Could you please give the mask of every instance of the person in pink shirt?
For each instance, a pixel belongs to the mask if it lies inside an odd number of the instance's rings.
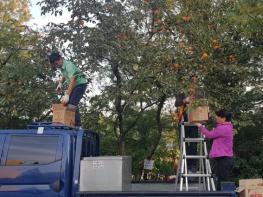
[[[220,110],[216,112],[216,121],[217,125],[214,129],[210,131],[201,124],[199,123],[195,123],[195,124],[199,129],[201,133],[206,137],[204,138],[213,139],[213,141],[211,149],[209,153],[209,157],[215,161],[215,171],[217,178],[217,190],[221,190],[221,182],[224,181],[229,181],[229,180],[233,166],[233,126],[231,122],[231,117],[232,117],[231,113],[224,110]]]

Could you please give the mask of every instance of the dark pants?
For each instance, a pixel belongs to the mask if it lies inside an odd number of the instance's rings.
[[[87,84],[81,84],[79,85],[75,86],[71,93],[69,99],[69,103],[67,103],[73,105],[77,107],[76,109],[75,120],[75,126],[79,126],[81,125],[81,121],[80,116],[78,105],[80,101],[85,93],[87,86]]]
[[[194,126],[185,126],[185,137],[188,138],[197,138],[198,136],[198,127]],[[197,143],[195,142],[189,142],[191,143],[186,143],[186,154],[189,155],[197,155]],[[188,159],[187,162],[188,169],[193,172],[195,172],[199,169],[197,169],[198,165],[198,160],[196,159]]]
[[[231,173],[233,166],[233,158],[231,157],[216,157],[218,158],[214,158],[214,165],[215,165],[214,169],[217,179],[217,185],[216,183],[217,190],[221,190],[221,182],[228,181],[229,181]]]
[[[194,126],[185,126],[185,138],[197,138],[198,136],[198,127]],[[188,142],[190,143],[186,143],[186,154],[189,155],[197,155],[197,143],[195,142]],[[188,170],[193,171],[191,172],[196,172],[198,167],[198,160],[196,159],[187,159],[187,164]],[[181,126],[179,126],[179,140],[181,136]]]

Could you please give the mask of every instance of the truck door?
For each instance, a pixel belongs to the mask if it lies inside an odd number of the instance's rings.
[[[62,157],[62,146],[63,136],[57,135],[53,135],[21,134],[9,134],[6,138],[3,150],[0,169],[0,196],[3,197],[53,197],[58,197],[63,185],[60,179],[60,173]]]

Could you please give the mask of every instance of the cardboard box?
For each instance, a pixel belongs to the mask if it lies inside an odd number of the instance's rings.
[[[208,120],[208,116],[209,108],[208,106],[199,106],[193,109],[191,108],[191,104],[190,106],[189,105],[190,109],[189,111],[188,109],[188,122],[199,122],[206,121]]]
[[[53,113],[53,118],[52,122],[54,123],[58,123],[73,127],[75,126],[75,114],[76,108],[71,106],[65,106],[62,104],[54,104],[52,105]]]
[[[239,180],[239,187],[242,187],[247,188],[252,186],[253,187],[263,187],[263,180],[261,179],[243,179]]]
[[[241,187],[236,191],[239,195],[239,197],[263,197],[263,187],[256,187],[250,186],[252,187],[246,188]]]
[[[247,192],[247,194],[248,196],[246,197],[263,197],[263,187],[256,187],[254,188],[249,188]]]
[[[237,191],[238,192],[240,197],[263,197],[263,180],[261,179],[242,179],[244,180],[239,180],[239,187]]]

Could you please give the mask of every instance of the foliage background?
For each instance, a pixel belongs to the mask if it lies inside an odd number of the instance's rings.
[[[174,174],[173,170],[178,154],[177,126],[175,121],[173,101],[176,95],[182,92],[186,94],[196,88],[206,93],[212,111],[221,108],[225,108],[233,112],[234,116],[233,122],[235,127],[235,166],[232,179],[259,177],[263,177],[262,80],[263,27],[262,23],[263,3],[259,0],[193,0],[117,1],[93,1],[71,0],[53,1],[41,0],[42,14],[62,15],[66,8],[71,14],[71,20],[58,24],[51,24],[42,30],[34,31],[24,24],[30,17],[28,0],[0,1],[0,128],[23,128],[29,122],[50,120],[50,107],[52,102],[57,102],[58,98],[54,92],[55,85],[53,81],[56,73],[52,71],[47,60],[47,55],[50,50],[59,50],[69,59],[75,62],[93,80],[88,89],[100,83],[100,94],[87,94],[81,105],[83,126],[98,132],[101,138],[101,151],[103,155],[133,155],[133,173],[140,180],[144,158],[155,159],[155,167],[153,176],[156,180],[159,175]],[[193,85],[190,80],[192,74],[198,75],[198,81]]]

